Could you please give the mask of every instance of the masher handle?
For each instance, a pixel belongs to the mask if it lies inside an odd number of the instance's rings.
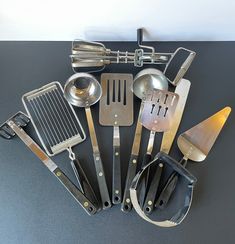
[[[155,207],[160,209],[164,209],[166,206],[176,187],[178,180],[179,175],[177,172],[173,172],[169,177],[167,180],[166,184],[165,184],[163,189],[161,192],[159,197],[156,202]],[[180,162],[180,164],[184,167],[186,167],[187,163],[187,160],[183,158]]]
[[[154,168],[151,167],[151,170],[154,170],[153,180],[152,180],[144,203],[143,210],[146,214],[151,214],[154,208],[154,204],[156,196],[158,190],[161,177],[162,170],[163,168],[163,164],[160,162],[157,166],[153,165]]]

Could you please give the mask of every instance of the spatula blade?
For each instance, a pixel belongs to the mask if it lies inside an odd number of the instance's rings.
[[[101,78],[102,96],[100,100],[99,121],[101,125],[106,126],[129,126],[133,124],[133,94],[132,90],[133,80],[133,74],[115,73],[102,73]]]
[[[185,157],[193,161],[203,161],[206,157],[211,149],[217,138],[227,119],[231,111],[231,107],[226,107],[224,108],[207,119],[198,124],[187,131],[180,135],[177,141],[178,146],[181,151]]]
[[[151,131],[158,132],[163,132],[169,130],[176,108],[179,99],[179,95],[178,94],[163,90],[155,89],[153,90],[148,92],[148,93],[144,99],[143,97],[143,108],[141,116],[140,121],[144,127]]]

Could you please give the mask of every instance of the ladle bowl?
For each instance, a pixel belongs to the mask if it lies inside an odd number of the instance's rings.
[[[152,68],[146,68],[148,69],[144,69],[138,73],[137,74],[134,79],[133,88],[133,92],[138,98],[142,99],[145,95],[147,91],[155,89],[166,90],[168,90],[168,81],[166,77],[160,70]]]
[[[75,106],[80,107],[88,107],[94,104],[100,100],[102,93],[102,89],[99,83],[94,76],[86,73],[77,73],[73,75],[66,81],[66,83],[64,89],[64,95],[65,97],[69,102]]]

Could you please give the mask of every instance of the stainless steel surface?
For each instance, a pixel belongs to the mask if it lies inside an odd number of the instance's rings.
[[[177,142],[179,148],[183,154],[185,159],[189,159],[196,162],[199,162],[204,160],[208,154],[216,140],[228,117],[231,111],[231,107],[226,107],[207,119],[203,121],[187,131],[180,135]]]
[[[102,43],[96,42],[91,42],[80,40],[74,40],[72,44],[72,54],[77,54],[82,51],[86,51],[92,53],[96,53],[103,54],[108,53],[110,52],[108,48],[107,50],[104,45]]]
[[[176,108],[173,119],[172,120],[171,126],[169,130],[164,132],[163,135],[160,150],[168,154],[174,141],[175,136],[179,127],[182,117],[186,103],[191,84],[190,80],[182,79],[181,80],[177,85],[175,89],[175,93],[179,95],[179,99]]]
[[[143,100],[144,103],[141,117],[140,121],[144,127],[151,131],[160,132],[166,131],[170,128],[171,124],[179,98],[178,94],[162,90],[156,89],[154,91],[148,92],[146,96]]]
[[[85,140],[85,134],[79,120],[72,107],[65,99],[63,95],[63,90],[59,82],[52,82],[40,88],[27,93],[22,96],[22,100],[25,108],[33,124],[39,138],[42,144],[48,155],[52,156],[66,150],[70,151],[70,156],[72,159],[73,155],[71,149],[73,146]]]
[[[151,155],[153,150],[154,143],[155,137],[156,132],[154,131],[150,131],[150,132],[147,148],[147,152],[146,153]]]
[[[133,94],[131,90],[133,82],[133,76],[130,74],[106,73],[102,73],[101,78],[102,96],[100,100],[99,121],[101,125],[108,126],[128,126],[132,125],[133,121]]]
[[[152,68],[142,69],[139,73],[138,72],[134,79],[133,88],[132,88],[134,93],[138,98],[142,99],[146,94],[146,92],[151,91],[154,89],[167,90],[168,90],[168,81],[164,74],[159,70],[157,69]]]
[[[150,52],[145,52],[143,48],[137,49],[133,52],[125,51],[113,51],[107,48],[101,43],[92,42],[80,40],[76,40],[72,45],[72,55],[70,55],[71,59],[72,67],[84,67],[84,61],[86,64],[86,60],[89,60],[88,66],[90,62],[90,66],[85,67],[92,67],[96,65],[98,61],[98,68],[103,62],[103,67],[107,64],[116,63],[131,63],[135,65],[133,66],[141,67],[145,64],[166,64],[170,59],[173,54],[171,53],[154,53],[154,48],[150,48],[153,50]],[[98,60],[100,60],[100,64],[99,62]]]
[[[136,155],[136,157],[139,153],[140,145],[141,141],[142,129],[142,124],[140,123],[140,119],[143,106],[143,103],[141,103],[138,117],[137,122],[136,128],[135,131],[134,139],[133,141],[131,154]]]
[[[86,115],[89,131],[91,141],[93,150],[94,154],[95,153],[99,152],[98,144],[96,135],[95,130],[94,124],[91,112],[90,107],[86,107],[85,109]]]
[[[100,85],[99,83],[94,76],[91,75],[86,73],[77,73],[73,75],[66,81],[64,88],[64,94],[67,100],[68,101],[75,106],[82,107],[88,107],[96,103],[96,102],[100,100],[102,94],[102,90]]]

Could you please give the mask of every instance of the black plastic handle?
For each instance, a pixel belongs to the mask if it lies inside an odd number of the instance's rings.
[[[132,208],[132,205],[130,195],[130,187],[134,178],[136,174],[137,167],[137,163],[138,155],[134,155],[132,154],[129,161],[128,171],[127,174],[125,187],[122,204],[121,205],[121,210],[124,212],[130,212]]]
[[[121,180],[121,170],[120,153],[120,146],[113,146],[113,176],[112,193],[112,202],[113,204],[117,204],[121,203],[122,197]]]
[[[149,190],[148,190],[146,198],[144,203],[143,210],[145,213],[146,214],[151,214],[154,208],[155,199],[158,191],[159,183],[160,181],[163,168],[163,164],[160,162],[155,169],[153,169],[151,166],[151,170],[156,170],[155,171],[155,172],[152,180],[150,184]]]
[[[88,199],[90,199],[90,201],[94,203],[94,205],[98,206],[98,201],[94,191],[83,169],[78,159],[74,159],[76,160],[71,161],[71,163],[74,173],[76,177],[81,190]]]
[[[102,207],[103,209],[107,209],[111,207],[112,206],[111,202],[107,185],[106,181],[105,172],[104,174],[103,164],[101,160],[100,153],[98,152],[92,154],[94,159],[97,176],[98,184],[99,186],[102,203]]]
[[[140,184],[140,190],[138,192],[138,198],[140,206],[142,207],[144,203],[147,190],[149,175],[150,170],[149,168],[143,172]],[[147,153],[144,156],[142,164],[142,168],[148,164],[152,159],[152,155]]]
[[[177,184],[179,175],[178,174],[177,172],[173,172],[169,177],[167,180],[166,184],[165,184],[163,189],[161,192],[159,197],[156,202],[155,207],[160,209],[164,209],[169,201],[174,191]],[[180,164],[184,167],[186,167],[187,162],[188,161],[183,158],[180,162]]]
[[[57,167],[53,172],[53,173],[57,178],[69,192],[82,207],[89,215],[92,215],[96,213],[98,209],[96,207],[80,190],[76,187],[62,171]]]
[[[141,28],[137,29],[137,41],[138,45],[142,45],[143,39],[143,30],[144,29]]]

